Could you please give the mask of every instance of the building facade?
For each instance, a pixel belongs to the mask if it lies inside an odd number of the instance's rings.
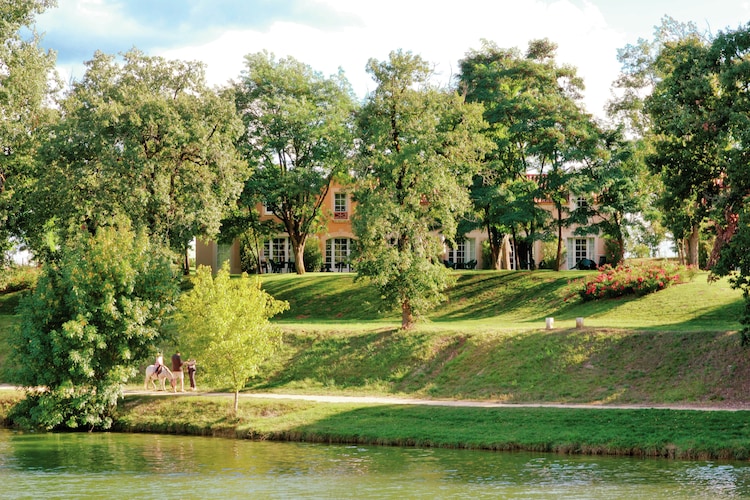
[[[346,186],[333,185],[324,198],[322,206],[328,221],[323,231],[308,239],[307,245],[318,244],[324,261],[320,271],[341,272],[352,271],[349,260],[355,240],[351,222],[351,217],[356,207]],[[492,266],[483,261],[483,244],[488,239],[487,232],[478,229],[465,234],[463,239],[452,247],[446,244],[443,259],[445,263],[459,269],[482,269]],[[562,269],[573,269],[581,259],[587,259],[599,264],[606,254],[604,238],[594,234],[581,236],[574,233],[578,226],[564,227],[562,237],[566,255]],[[196,244],[196,264],[209,266],[216,271],[227,260],[230,264],[230,273],[241,273],[239,242],[226,245],[199,241]],[[295,268],[290,237],[285,233],[279,233],[266,242],[262,258],[262,272],[293,272]],[[544,255],[544,244],[540,241],[535,241],[532,248],[522,247],[518,261],[522,269],[537,267],[542,260],[553,256]],[[517,269],[514,247],[507,237],[501,255],[501,265],[503,269]],[[276,219],[272,213],[259,204],[258,209],[262,220]],[[568,210],[573,211],[578,204],[587,202],[582,198],[569,197]],[[547,200],[538,200],[540,207],[552,212],[555,206]],[[533,255],[534,263],[530,264],[528,255]]]

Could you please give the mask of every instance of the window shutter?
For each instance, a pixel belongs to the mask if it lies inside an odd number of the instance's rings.
[[[567,250],[567,269],[572,269],[575,265],[575,238],[568,238],[566,242]]]

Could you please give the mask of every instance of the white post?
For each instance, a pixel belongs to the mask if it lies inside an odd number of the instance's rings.
[[[576,328],[580,329],[584,327],[584,318],[582,317],[577,317],[576,320]]]
[[[554,318],[552,317],[547,317],[546,320],[546,329],[549,330],[550,330],[554,328]]]

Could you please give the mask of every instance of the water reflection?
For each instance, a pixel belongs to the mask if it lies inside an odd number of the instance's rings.
[[[135,434],[31,434],[0,430],[0,498],[184,498],[210,495],[233,498],[590,498],[736,498],[750,496],[750,465],[746,463],[697,462],[599,457],[579,457],[524,453],[502,453],[458,450],[315,445],[307,444],[256,442],[208,438]]]

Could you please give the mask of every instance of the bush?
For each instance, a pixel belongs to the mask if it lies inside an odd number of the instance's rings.
[[[585,301],[626,296],[631,295],[641,296],[664,289],[671,285],[692,280],[697,270],[693,266],[683,267],[667,261],[656,263],[650,262],[630,265],[622,264],[615,267],[608,265],[600,267],[597,275],[593,277],[580,279],[572,283],[575,293]]]
[[[15,266],[3,270],[0,274],[0,293],[8,293],[32,288],[36,283],[39,272],[39,268],[28,266]]]
[[[321,267],[323,263],[323,257],[320,248],[319,243],[317,239],[311,238],[306,244],[304,249],[303,256],[305,266],[305,270],[309,272],[318,271]]]

